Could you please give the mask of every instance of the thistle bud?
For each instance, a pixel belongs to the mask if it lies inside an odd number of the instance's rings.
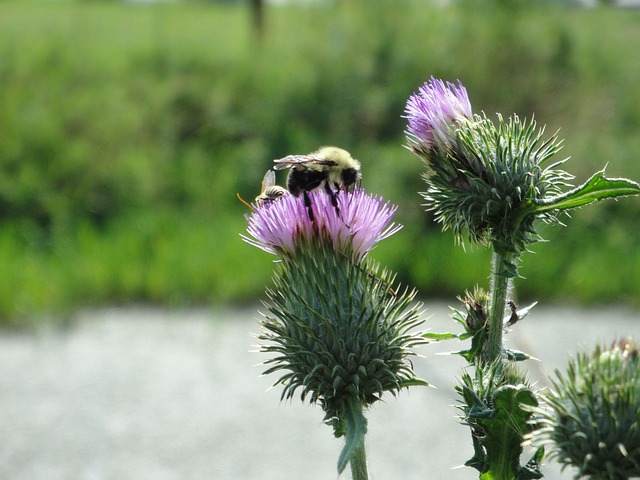
[[[551,458],[566,466],[576,467],[579,476],[594,479],[620,480],[640,476],[640,362],[637,345],[631,340],[622,339],[607,347],[597,346],[591,355],[581,354],[570,360],[565,374],[557,371],[552,390],[545,397],[548,407],[536,409],[538,427],[529,437],[534,445],[545,446]]]

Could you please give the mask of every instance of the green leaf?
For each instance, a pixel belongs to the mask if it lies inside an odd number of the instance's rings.
[[[515,362],[528,360],[532,358],[531,356],[523,352],[517,350],[506,348],[504,348],[504,354],[507,360]]]
[[[352,399],[345,401],[341,413],[346,427],[345,440],[345,445],[339,456],[338,463],[338,473],[341,474],[354,455],[359,449],[364,448],[364,439],[367,429],[367,421],[363,413],[362,406],[358,403],[357,399]]]
[[[452,352],[450,353],[454,355],[459,355],[463,357],[470,364],[474,363],[475,359],[480,358],[482,350],[484,346],[486,339],[486,328],[484,327],[474,332],[472,336],[471,334],[462,334],[458,337],[462,340],[471,337],[472,339],[470,349]]]
[[[436,333],[426,332],[421,335],[421,336],[426,339],[439,341],[442,340],[455,339],[459,338],[459,334],[449,333]]]
[[[400,384],[400,388],[407,388],[411,386],[431,386],[428,382],[419,378],[414,377],[401,381]]]
[[[471,424],[480,428],[483,433],[483,437],[478,437],[474,457],[467,463],[480,470],[482,480],[498,479],[511,480],[530,478],[540,478],[535,476],[535,465],[531,464],[521,468],[519,461],[522,450],[523,434],[529,430],[528,421],[531,414],[525,406],[538,405],[533,392],[524,385],[515,386],[511,385],[506,385],[496,389],[491,396],[491,401],[487,405],[474,393],[467,420]]]
[[[535,201],[535,203],[525,210],[527,212],[522,214],[523,217],[532,214],[538,214],[555,210],[566,210],[583,206],[593,202],[608,198],[613,198],[621,196],[634,195],[640,194],[640,184],[628,179],[620,178],[610,179],[605,176],[604,169],[595,174],[582,185],[563,194],[550,198],[545,198]]]
[[[518,321],[524,319],[537,304],[538,302],[536,301],[530,305],[517,311],[518,319]]]

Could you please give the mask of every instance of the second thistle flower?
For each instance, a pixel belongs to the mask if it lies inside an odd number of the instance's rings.
[[[424,176],[428,188],[423,194],[427,209],[434,212],[437,220],[447,228],[451,228],[459,239],[465,231],[473,242],[492,244],[498,252],[518,254],[538,238],[532,223],[535,218],[556,222],[556,212],[550,210],[538,215],[529,215],[530,207],[541,199],[560,194],[562,187],[567,186],[571,177],[563,171],[555,168],[560,162],[548,167],[542,167],[561,147],[555,136],[543,141],[544,130],[537,130],[535,122],[521,122],[516,115],[506,121],[499,115],[497,124],[484,116],[473,114],[466,89],[460,83],[456,85],[432,78],[408,99],[405,113],[408,123],[406,134],[409,148],[425,162],[427,170]]]
[[[405,115],[408,121],[407,136],[411,150],[428,158],[432,149],[442,149],[451,148],[456,142],[456,130],[459,124],[473,119],[472,109],[467,92],[459,81],[457,85],[432,78],[407,100]]]

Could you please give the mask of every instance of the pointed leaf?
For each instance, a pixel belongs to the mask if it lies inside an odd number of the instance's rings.
[[[582,185],[570,191],[555,197],[537,200],[528,210],[527,214],[538,214],[553,210],[565,210],[580,207],[596,201],[608,198],[613,198],[621,196],[640,194],[640,184],[630,180],[622,178],[610,179],[606,177],[603,170],[593,175],[589,180]]]
[[[346,429],[345,438],[345,445],[339,456],[338,463],[338,473],[341,474],[357,450],[363,447],[364,443],[364,439],[367,429],[367,421],[363,413],[361,404],[360,406],[355,398],[345,403],[341,413],[344,419]]]
[[[411,386],[432,386],[428,382],[419,378],[412,378],[406,379],[400,382],[399,387],[402,388],[407,388]]]
[[[440,340],[446,340],[455,338],[459,338],[459,335],[452,333],[436,333],[426,332],[421,335],[422,337],[427,339],[439,341]]]
[[[512,349],[506,348],[504,350],[504,354],[507,359],[507,360],[516,362],[519,361],[523,361],[528,360],[532,358],[530,355],[520,351]]]
[[[486,469],[479,478],[483,480],[496,479],[503,479],[516,480],[520,474],[525,472],[519,464],[522,449],[523,433],[528,430],[528,420],[531,414],[525,406],[538,405],[533,393],[529,388],[522,385],[518,386],[507,385],[498,388],[492,393],[491,405],[484,408],[479,404],[473,406],[469,413],[469,420],[481,427],[484,433],[483,437],[478,439],[484,451],[484,465]]]
[[[538,303],[536,300],[535,302],[528,306],[517,311],[517,313],[519,320],[520,320],[524,319],[537,304]]]

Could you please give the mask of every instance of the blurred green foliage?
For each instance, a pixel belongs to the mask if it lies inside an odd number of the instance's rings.
[[[251,16],[246,5],[3,2],[0,7],[0,320],[17,323],[82,306],[142,301],[174,305],[252,300],[261,297],[270,277],[271,257],[241,242],[247,210],[234,195],[252,200],[272,159],[333,143],[348,149],[363,163],[364,186],[399,205],[397,218],[406,228],[374,250],[374,257],[398,273],[401,281],[418,287],[423,296],[454,296],[488,277],[487,251],[461,249],[420,208],[421,162],[404,148],[402,111],[407,97],[431,75],[465,83],[475,110],[532,117],[565,139],[564,155],[574,157],[564,166],[581,181],[607,164],[608,175],[640,179],[640,48],[640,10],[499,7],[500,2],[463,3],[440,8],[424,2],[355,0],[333,4],[273,6],[266,10],[266,34],[259,40],[251,30]],[[583,209],[567,220],[570,228],[544,231],[551,243],[534,245],[536,255],[525,256],[521,296],[595,302],[619,300],[637,302],[640,283],[639,199],[626,199]]]

